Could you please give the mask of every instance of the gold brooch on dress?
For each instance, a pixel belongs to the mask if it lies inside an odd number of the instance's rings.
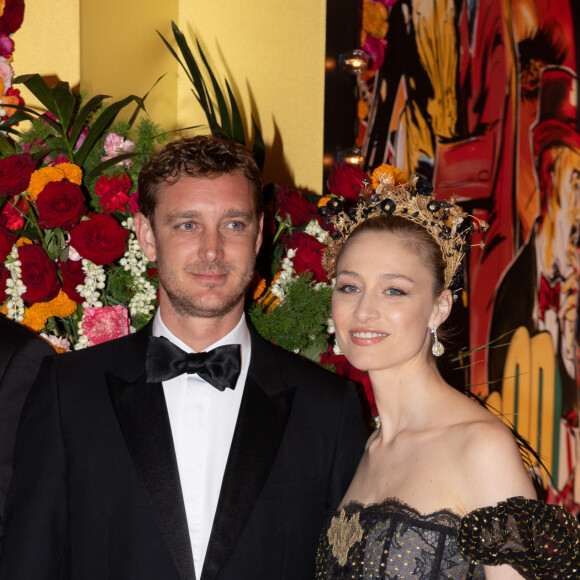
[[[339,516],[332,519],[327,535],[332,551],[333,556],[338,560],[338,562],[342,567],[346,564],[348,552],[352,546],[361,541],[363,536],[363,529],[360,524],[359,519],[360,513],[357,513],[349,518],[346,517],[344,510],[341,510]]]

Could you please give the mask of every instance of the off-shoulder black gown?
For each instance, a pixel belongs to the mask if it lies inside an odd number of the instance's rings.
[[[515,497],[491,507],[481,508],[462,517],[449,510],[442,510],[426,515],[395,499],[367,506],[352,502],[328,518],[327,526],[321,536],[317,557],[316,580],[356,579],[373,580],[437,579],[466,580],[485,578],[483,565],[511,564],[525,579],[543,580],[552,579],[580,579],[580,524],[562,508],[539,501]]]

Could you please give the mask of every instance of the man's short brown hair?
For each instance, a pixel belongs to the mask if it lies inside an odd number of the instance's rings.
[[[238,173],[247,178],[250,183],[254,197],[255,212],[258,218],[261,214],[263,209],[261,172],[251,154],[240,144],[230,139],[208,135],[176,140],[168,144],[150,158],[142,168],[138,177],[139,209],[148,219],[152,221],[161,183],[174,184],[183,176],[211,179],[226,174]]]

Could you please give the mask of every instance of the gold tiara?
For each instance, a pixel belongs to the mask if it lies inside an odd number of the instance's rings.
[[[413,174],[407,182],[396,168],[385,164],[373,171],[373,183],[365,181],[360,193],[360,201],[348,208],[341,199],[334,197],[324,206],[319,209],[320,213],[334,228],[330,242],[323,254],[322,263],[330,278],[335,275],[336,259],[342,247],[350,235],[359,224],[372,217],[387,215],[399,216],[425,228],[440,247],[446,265],[444,275],[446,288],[458,289],[462,287],[462,270],[461,265],[464,257],[471,249],[471,235],[475,229],[486,231],[488,224],[464,212],[453,197],[448,200],[437,201],[432,194],[433,188],[429,182]]]

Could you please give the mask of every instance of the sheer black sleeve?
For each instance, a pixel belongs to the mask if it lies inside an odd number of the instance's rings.
[[[492,507],[481,508],[467,514],[461,521],[458,540],[461,549],[465,555],[486,565],[509,564],[525,578],[534,580],[563,579],[580,579],[580,523],[561,507],[519,497],[513,497]]]

